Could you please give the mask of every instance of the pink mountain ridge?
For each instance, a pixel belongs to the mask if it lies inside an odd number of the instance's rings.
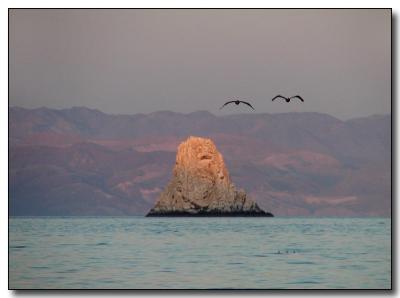
[[[61,110],[43,108],[30,110],[16,107],[9,110],[9,175],[10,215],[145,215],[153,208],[173,176],[173,172],[178,145],[192,135],[211,139],[222,155],[232,183],[241,190],[263,210],[268,210],[276,216],[391,216],[391,115],[379,115],[343,121],[326,114],[314,113],[300,113],[235,115],[219,117],[205,111],[186,114],[169,112],[129,115],[111,115],[83,107]]]

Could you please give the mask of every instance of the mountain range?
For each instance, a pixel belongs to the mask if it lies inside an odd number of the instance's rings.
[[[212,139],[223,156],[233,182],[237,188],[241,188],[265,210],[270,210],[275,216],[391,216],[391,115],[375,115],[343,121],[327,114],[316,113],[242,114],[219,116],[203,111],[186,114],[164,111],[147,114],[121,115],[112,115],[84,107],[77,107],[59,110],[46,108],[30,109],[11,107],[9,111],[9,207],[10,215],[46,216],[51,215],[143,215],[148,212],[171,177],[178,144],[190,136],[206,137]]]

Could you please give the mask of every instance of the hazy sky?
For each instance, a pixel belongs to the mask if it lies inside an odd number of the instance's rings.
[[[218,111],[224,101],[233,98],[249,99],[254,105],[257,112],[317,111],[330,114],[343,119],[374,114],[390,113],[391,45],[390,29],[391,19],[390,10],[11,10],[9,15],[10,33],[9,41],[10,106],[65,108],[76,106],[85,106],[111,113],[146,113],[162,110],[189,112],[207,110],[216,114],[241,113],[249,111],[246,107],[234,106]],[[304,97],[305,103],[271,102],[271,98],[278,94],[289,96],[299,94]]]

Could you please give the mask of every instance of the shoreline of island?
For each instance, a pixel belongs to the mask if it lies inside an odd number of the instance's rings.
[[[192,213],[181,211],[158,212],[154,212],[150,211],[145,217],[274,217],[273,213],[267,212],[213,212],[202,212]]]

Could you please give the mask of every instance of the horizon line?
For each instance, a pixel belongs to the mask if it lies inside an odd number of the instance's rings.
[[[113,113],[105,112],[99,109],[85,106],[74,106],[67,108],[53,108],[45,106],[42,106],[34,108],[30,108],[19,106],[10,106],[9,104],[8,109],[22,109],[31,111],[36,110],[44,109],[56,111],[61,111],[77,109],[85,109],[93,111],[102,113],[107,115],[118,116],[124,116],[149,115],[157,113],[171,113],[183,115],[188,115],[198,113],[207,113],[216,117],[225,117],[241,115],[272,115],[295,114],[314,114],[327,115],[336,119],[340,121],[347,121],[357,119],[367,118],[377,116],[392,116],[392,112],[383,114],[378,113],[372,114],[365,116],[356,116],[351,118],[345,119],[338,118],[338,117],[328,113],[319,112],[311,111],[305,111],[277,112],[273,113],[261,112],[242,112],[222,115],[218,115],[208,110],[198,110],[191,112],[179,112],[168,110],[161,110],[145,113],[131,113],[133,114],[125,113]]]

